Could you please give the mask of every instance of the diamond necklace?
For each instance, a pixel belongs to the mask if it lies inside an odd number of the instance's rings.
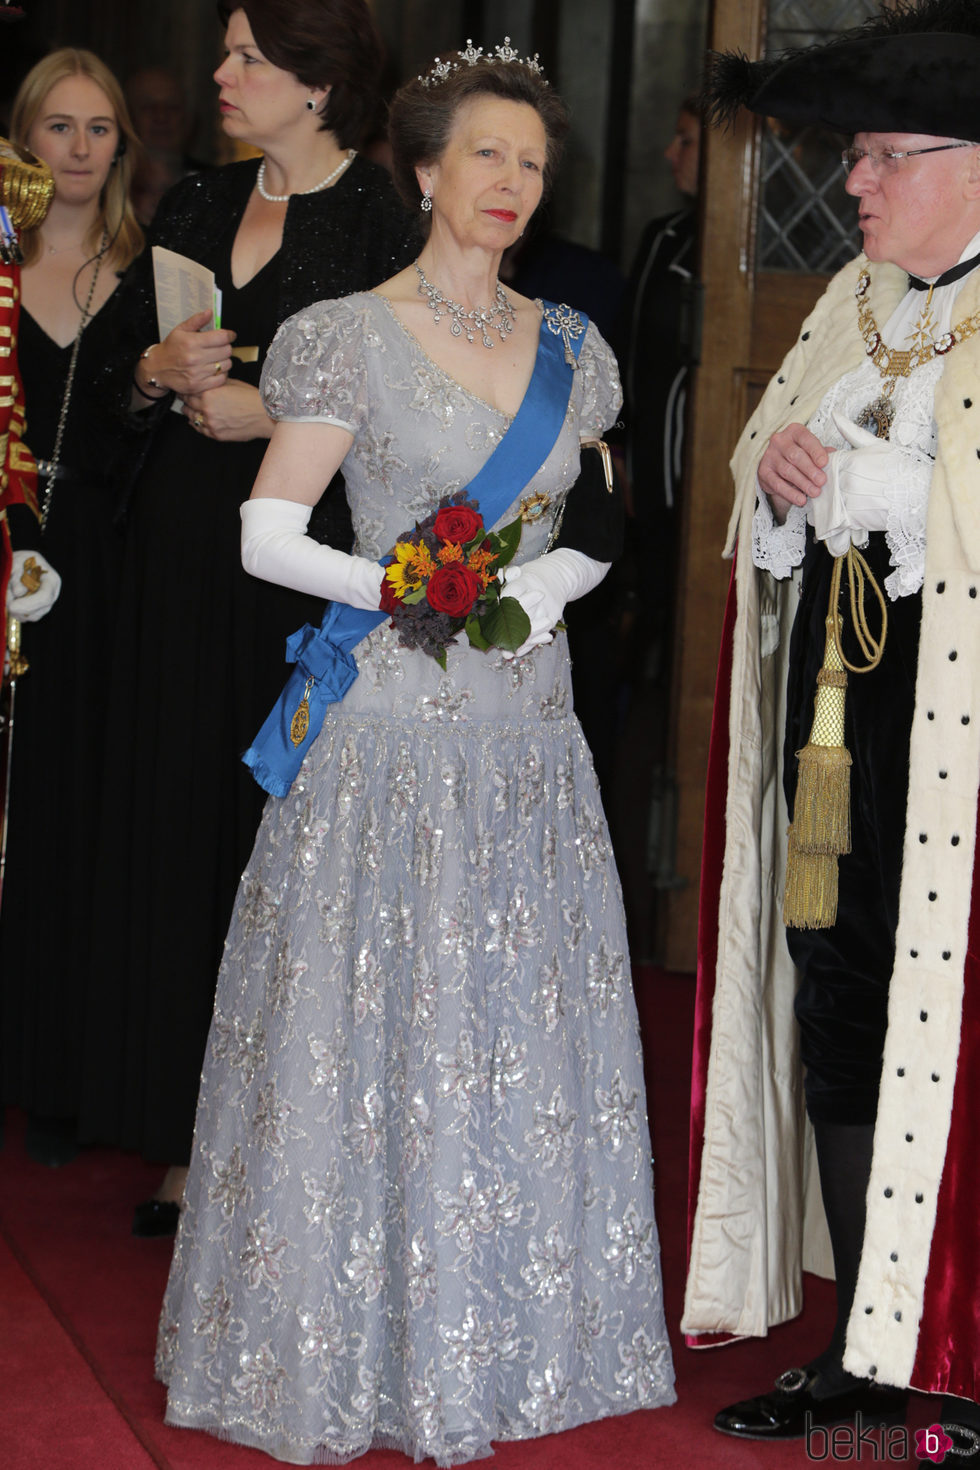
[[[495,345],[487,333],[495,330],[502,343],[515,328],[515,311],[498,280],[494,303],[488,308],[477,308],[467,311],[458,303],[446,297],[428,281],[418,261],[413,264],[419,277],[418,294],[426,299],[437,323],[447,315],[450,319],[450,331],[453,336],[465,335],[468,342],[474,342],[479,331],[484,348],[491,348]]]
[[[356,155],[356,150],[351,148],[335,169],[325,178],[310,188],[292,192],[303,195],[309,195],[321,191],[329,186],[351,163]],[[268,202],[287,202],[293,196],[289,194],[276,195],[266,191],[265,182],[266,159],[263,158],[259,166],[257,177],[257,187],[261,197]]]
[[[855,422],[880,438],[888,439],[895,412],[892,397],[898,378],[908,378],[913,370],[947,354],[959,343],[980,331],[980,313],[964,319],[934,339],[921,340],[931,314],[928,301],[920,314],[920,325],[917,329],[918,343],[909,349],[889,348],[883,340],[872,309],[868,293],[871,285],[871,276],[867,270],[862,270],[855,288],[859,328],[866,345],[866,354],[876,366],[883,381],[881,394],[864,408]]]

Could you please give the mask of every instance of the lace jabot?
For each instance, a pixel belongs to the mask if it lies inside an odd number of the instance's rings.
[[[891,488],[885,535],[893,572],[885,579],[885,590],[891,600],[918,592],[924,577],[926,519],[933,466],[937,448],[937,428],[933,415],[935,392],[943,370],[944,358],[938,357],[897,380],[892,396],[895,412],[889,439],[900,451],[898,476]],[[783,525],[775,522],[767,495],[759,488],[759,500],[753,520],[753,563],[778,579],[787,578],[803,559],[806,542],[806,510],[792,506]],[[866,406],[882,393],[882,379],[874,363],[866,359],[857,369],[841,377],[826,394],[807,426],[828,449],[848,448],[831,417],[835,410],[856,421]],[[921,291],[910,290],[880,332],[889,345],[914,346],[922,335],[937,337],[956,321],[956,300],[967,277],[933,293],[927,330],[920,318],[927,301]],[[978,249],[980,237],[975,237],[963,253],[964,260]]]
[[[926,514],[937,436],[933,413],[935,390],[942,371],[942,359],[938,359],[898,382],[894,391],[895,416],[890,439],[903,450],[898,460],[902,474],[893,486],[885,534],[893,571],[885,581],[885,589],[891,600],[919,591],[924,575]],[[804,507],[791,507],[782,526],[774,521],[768,497],[761,490],[753,524],[753,561],[777,578],[787,578],[803,559],[806,541],[806,512]],[[826,395],[807,426],[827,448],[844,449],[848,447],[833,422],[832,413],[835,409],[853,420],[880,392],[881,381],[875,366],[868,360],[853,372],[842,377]]]

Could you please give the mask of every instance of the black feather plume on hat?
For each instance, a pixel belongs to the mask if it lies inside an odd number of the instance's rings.
[[[741,107],[800,126],[814,123],[850,133],[861,131],[895,131],[955,137],[980,142],[980,0],[896,0],[896,5],[827,40],[752,62],[741,52],[709,53],[700,100],[704,119],[712,125],[731,125]]]
[[[785,58],[752,61],[742,52],[711,52],[707,54],[699,98],[700,114],[706,125],[727,127],[733,124],[740,110],[744,107],[751,110],[752,101],[766,77],[778,68]]]
[[[980,4],[975,0],[895,0],[894,8],[887,9],[865,21],[862,26],[855,28],[855,34],[894,35],[926,32],[980,35]]]

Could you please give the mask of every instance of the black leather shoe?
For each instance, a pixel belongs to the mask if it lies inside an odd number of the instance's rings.
[[[871,1425],[899,1422],[904,1419],[907,1395],[905,1390],[882,1386],[865,1381],[832,1396],[820,1398],[814,1396],[813,1389],[819,1378],[819,1373],[810,1368],[795,1368],[781,1374],[770,1392],[735,1404],[719,1412],[714,1419],[714,1427],[725,1434],[748,1439],[773,1441],[803,1437],[807,1429],[826,1426],[853,1418],[860,1412],[864,1424]]]
[[[147,1238],[171,1236],[175,1235],[179,1221],[180,1209],[179,1203],[152,1198],[137,1205],[134,1212],[132,1231],[133,1236]]]

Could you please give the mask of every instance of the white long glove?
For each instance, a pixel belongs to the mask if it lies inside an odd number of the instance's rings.
[[[7,589],[6,602],[7,612],[22,622],[36,622],[46,615],[59,597],[62,583],[60,577],[40,551],[13,551],[10,578]],[[23,579],[25,563],[32,558],[42,574],[39,588],[31,593]]]
[[[349,555],[327,545],[319,544],[306,534],[313,507],[293,501],[275,498],[259,498],[245,501],[241,507],[242,531],[241,549],[243,567],[254,576],[302,592],[368,610],[378,610],[384,570],[378,563],[367,558]]]
[[[808,502],[807,518],[813,526],[816,539],[824,541],[833,556],[843,555],[850,544],[864,545],[869,531],[887,529],[890,490],[899,484],[903,450],[861,428],[838,411],[832,411],[832,417],[841,435],[852,448],[834,451],[829,457],[827,481],[820,494]]]
[[[552,642],[555,625],[560,621],[566,603],[584,595],[600,583],[612,564],[594,560],[575,550],[562,547],[521,565],[509,564],[501,575],[506,595],[517,600],[528,616],[531,626],[529,636],[513,656],[521,656],[537,646]]]

